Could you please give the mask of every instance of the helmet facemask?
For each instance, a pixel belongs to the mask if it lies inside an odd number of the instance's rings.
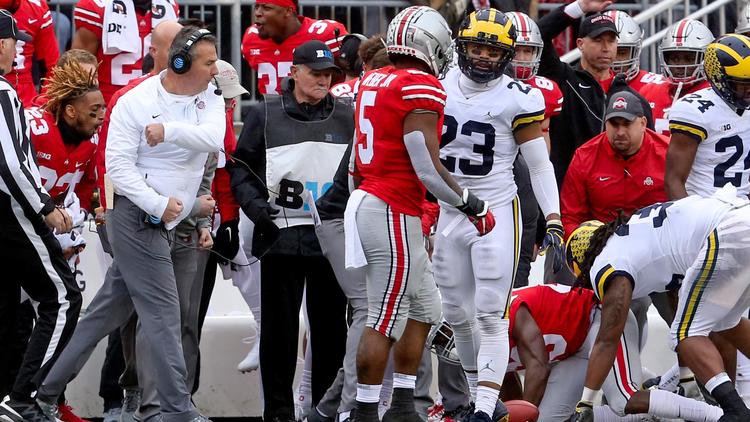
[[[627,47],[628,51],[627,58],[623,60],[614,60],[610,69],[616,74],[624,74],[629,82],[636,77],[640,69],[640,62],[639,64],[641,47],[640,42],[636,45],[628,45],[618,44],[618,57],[619,55],[619,50]]]
[[[660,49],[660,60],[662,68],[662,72],[672,84],[691,84],[705,79],[703,68],[704,51],[691,49],[668,49],[670,50]],[[690,53],[694,56],[692,60],[682,60],[683,64],[671,64],[678,58],[680,53]]]
[[[516,46],[516,53],[510,64],[515,78],[521,80],[529,80],[537,75],[540,63],[542,51],[542,46],[517,43]],[[521,60],[520,56],[524,56],[529,53],[524,51],[519,54],[519,50],[526,50],[531,48],[531,58],[528,60]]]
[[[461,71],[471,80],[478,83],[487,83],[493,80],[500,78],[503,74],[507,65],[513,58],[515,51],[500,45],[494,42],[468,38],[463,39],[459,38],[456,42],[456,47],[458,54],[458,64]],[[480,46],[489,46],[491,51],[490,55],[497,53],[497,57],[489,59],[478,57],[470,51]]]

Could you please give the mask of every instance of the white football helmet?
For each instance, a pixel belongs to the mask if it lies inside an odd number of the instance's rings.
[[[451,31],[445,20],[436,10],[426,6],[413,6],[405,9],[393,18],[388,26],[386,40],[386,47],[389,54],[412,56],[422,61],[428,65],[434,75],[438,77],[442,76],[451,62],[453,53]]]
[[[745,2],[744,6],[741,9],[738,14],[738,21],[737,26],[734,32],[739,34],[748,35],[750,32],[750,2]]]
[[[433,325],[425,343],[425,348],[435,354],[438,359],[448,363],[456,364],[460,364],[460,360],[455,349],[455,341],[452,328],[448,322],[443,319],[441,323]]]
[[[664,75],[672,84],[685,83],[693,83],[705,79],[703,68],[704,53],[707,46],[713,41],[714,37],[710,30],[700,21],[693,19],[683,19],[671,25],[661,42],[658,49],[661,68]],[[669,56],[681,52],[693,53],[692,59],[683,64],[672,64],[673,57]]]
[[[516,31],[516,50],[520,46],[532,48],[533,51],[531,60],[519,60],[517,54],[511,62],[515,78],[521,80],[527,80],[537,75],[541,59],[544,43],[538,26],[527,14],[520,12],[507,12],[506,16],[511,19]]]
[[[628,81],[636,77],[640,69],[640,64],[639,62],[643,36],[643,31],[639,24],[629,15],[626,12],[615,10],[604,12],[614,20],[618,31],[618,50],[622,48],[629,48],[628,58],[624,60],[617,60],[613,61],[611,68],[616,74],[625,74]]]

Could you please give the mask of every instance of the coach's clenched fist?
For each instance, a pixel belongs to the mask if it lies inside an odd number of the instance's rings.
[[[176,219],[183,210],[183,205],[180,200],[173,197],[169,197],[169,200],[166,209],[162,215],[161,219],[166,223],[170,222]]]
[[[163,124],[159,123],[153,123],[147,125],[145,129],[145,134],[148,145],[153,147],[164,141],[164,128]]]

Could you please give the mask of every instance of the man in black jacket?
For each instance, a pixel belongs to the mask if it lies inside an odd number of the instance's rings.
[[[354,130],[353,108],[349,99],[334,99],[329,93],[332,74],[339,71],[328,48],[321,41],[309,41],[294,50],[291,78],[283,81],[281,95],[266,95],[263,102],[254,105],[247,114],[234,157],[227,169],[230,173],[232,190],[242,210],[255,224],[251,253],[261,259],[261,313],[260,362],[265,403],[264,420],[285,422],[294,420],[292,385],[296,367],[299,315],[303,292],[305,287],[312,356],[312,405],[317,403],[335,378],[344,356],[347,326],[345,321],[346,301],[328,261],[323,255],[315,231],[311,210],[312,204],[331,184],[336,170]]]

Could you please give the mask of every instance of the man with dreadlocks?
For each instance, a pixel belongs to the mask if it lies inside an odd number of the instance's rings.
[[[71,215],[74,227],[79,228],[68,233],[57,235],[65,256],[73,268],[78,253],[85,244],[80,231],[87,211],[91,209],[90,203],[95,184],[94,157],[96,149],[96,140],[91,141],[103,121],[106,106],[97,82],[95,72],[75,62],[69,62],[62,66],[52,68],[52,77],[48,80],[46,94],[47,102],[43,106],[26,109],[25,114],[30,133],[30,139],[36,151],[37,161],[43,185],[58,206],[63,206]]]
[[[711,331],[727,330],[722,335],[745,353],[750,353],[750,325],[742,317],[750,302],[745,266],[750,256],[745,240],[750,233],[750,204],[746,198],[736,198],[736,188],[729,185],[710,197],[691,196],[675,202],[658,203],[635,212],[626,223],[621,217],[606,225],[585,223],[571,234],[567,247],[569,263],[578,274],[580,285],[592,289],[601,302],[602,313],[600,329],[590,355],[584,390],[572,421],[609,421],[622,420],[621,415],[647,412],[654,416],[702,421],[717,421],[720,410],[697,401],[662,390],[637,393],[641,380],[641,368],[636,320],[629,308],[631,301],[656,292],[675,291],[682,285],[678,315],[692,315],[687,321],[685,317],[676,318],[672,326],[673,345],[680,354],[683,339],[689,336],[705,336]],[[734,390],[724,386],[714,395],[724,411],[723,421],[748,420],[750,413]],[[702,383],[710,384],[717,373],[722,372],[720,359],[695,374]],[[597,406],[603,384],[603,391],[610,408]],[[616,388],[607,388],[606,380],[614,379]],[[691,303],[685,305],[685,297],[692,297]],[[703,294],[695,297],[695,291]]]

